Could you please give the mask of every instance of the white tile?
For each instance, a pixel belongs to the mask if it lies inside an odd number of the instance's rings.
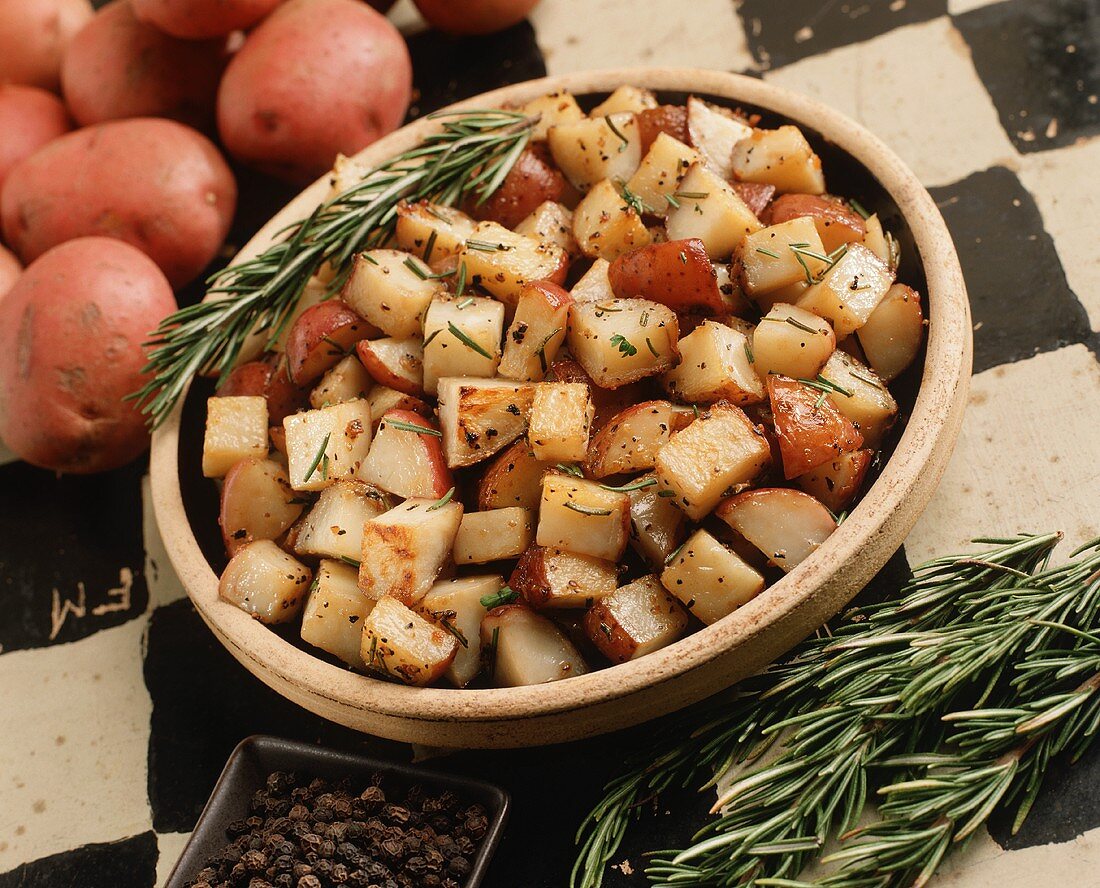
[[[157,833],[158,857],[156,871],[156,885],[160,888],[165,884],[190,837],[190,833]]]
[[[186,593],[168,557],[157,523],[151,497],[150,479],[147,474],[142,481],[143,535],[145,557],[145,575],[149,596],[149,608],[153,609],[186,597]]]
[[[981,888],[986,885],[1001,888],[1028,888],[1057,885],[1086,887],[1097,885],[1097,862],[1100,858],[1100,829],[1092,829],[1066,843],[1055,843],[1009,851],[1001,849],[983,829],[961,852],[948,856],[933,880],[935,888]]]
[[[1100,252],[1096,247],[1096,221],[1100,214],[1100,178],[1096,175],[1100,166],[1100,139],[1064,148],[1025,155],[1021,160],[1020,179],[1034,198],[1042,214],[1045,228],[1053,238],[1070,286],[1087,310],[1092,330],[1100,330]]]
[[[972,380],[970,400],[959,442],[935,496],[905,543],[910,563],[971,549],[970,538],[1062,530],[1066,535],[1063,554],[1079,543],[1100,535],[1100,507],[1087,492],[1100,490],[1100,467],[1095,458],[1100,449],[1100,429],[1093,411],[1082,407],[1100,401],[1100,365],[1084,345],[1076,345],[981,373]]]
[[[732,0],[651,0],[603,0],[584,4],[545,0],[531,14],[531,20],[550,75],[582,70],[645,65],[688,66],[738,71],[748,68],[754,63]]]
[[[1016,153],[1003,130],[988,95],[972,65],[968,47],[947,17],[903,27],[868,41],[840,48],[766,73],[766,80],[813,96],[856,119],[880,137],[908,163],[923,182],[932,185],[948,183],[995,164],[1016,167]]]
[[[151,704],[143,679],[142,640],[147,620],[141,618],[70,644],[43,649],[9,652],[0,657],[0,712],[5,714],[0,730],[0,873],[31,860],[90,843],[111,841],[152,829],[147,793],[147,757]]]

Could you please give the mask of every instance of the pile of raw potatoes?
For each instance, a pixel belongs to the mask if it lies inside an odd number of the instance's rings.
[[[124,465],[145,450],[149,439],[144,419],[124,396],[140,388],[149,332],[177,307],[173,291],[197,278],[221,250],[236,211],[237,189],[230,159],[291,183],[305,184],[330,169],[337,154],[351,155],[401,125],[412,96],[412,65],[402,36],[382,13],[393,0],[115,0],[95,12],[88,0],[20,0],[0,3],[0,439],[23,460],[60,472],[92,473]],[[471,0],[457,16],[453,0],[415,0],[427,23],[455,33],[484,33],[516,23],[538,0]]]

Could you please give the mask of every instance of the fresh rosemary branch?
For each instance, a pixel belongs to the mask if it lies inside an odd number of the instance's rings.
[[[326,262],[337,272],[328,288],[329,296],[340,290],[355,253],[384,244],[394,229],[398,201],[426,199],[438,204],[453,205],[472,195],[484,202],[499,186],[528,142],[535,120],[514,112],[491,110],[436,113],[443,126],[416,147],[370,170],[358,183],[320,205],[308,218],[291,224],[280,232],[278,240],[257,256],[224,269],[211,277],[208,293],[219,297],[183,308],[166,318],[153,333],[149,342],[148,383],[127,398],[138,402],[154,427],[167,417],[194,374],[217,371],[223,377],[232,369],[245,341],[255,331],[267,333],[269,347],[285,328],[310,277]]]
[[[898,600],[856,609],[833,634],[804,641],[790,659],[746,684],[737,701],[722,700],[672,722],[621,776],[612,781],[577,835],[581,850],[572,877],[573,888],[595,888],[642,804],[669,788],[705,781],[703,788],[725,785],[714,808],[722,813],[699,831],[688,849],[657,851],[646,873],[658,885],[822,886],[851,888],[923,885],[952,846],[966,841],[997,806],[1015,805],[1017,828],[1037,795],[1048,760],[1064,751],[1079,757],[1100,728],[1100,540],[1079,551],[1067,565],[1048,570],[1047,561],[1058,535],[980,541],[999,546],[979,557],[939,559],[919,567]],[[882,799],[876,824],[857,827],[875,789]],[[806,882],[799,879],[811,863],[833,870]],[[838,850],[824,857],[825,843],[838,843]]]

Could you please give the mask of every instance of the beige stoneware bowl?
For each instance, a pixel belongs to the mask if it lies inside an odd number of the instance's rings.
[[[581,73],[521,83],[478,96],[455,107],[494,107],[523,102],[561,87],[593,99],[624,83],[647,87],[676,102],[688,93],[763,113],[766,126],[786,120],[802,126],[821,155],[832,187],[885,214],[904,246],[901,278],[925,293],[930,325],[923,369],[910,370],[910,392],[898,394],[909,420],[882,472],[846,521],[814,555],[740,610],[666,648],[638,660],[555,683],[512,689],[461,690],[408,688],[365,677],[313,655],[217,597],[219,555],[210,540],[217,527],[212,485],[196,471],[207,382],[202,383],[153,436],[152,490],[157,519],[171,561],[199,613],[220,641],[248,670],[285,697],[326,718],[361,731],[398,740],[453,747],[511,747],[539,745],[585,737],[637,724],[696,702],[761,669],[839,611],[890,558],[925,507],[941,477],[957,437],[967,397],[972,345],[969,307],[956,252],[934,201],[903,162],[870,132],[818,102],[752,78],[707,70],[643,68]],[[327,180],[309,186],[258,233],[237,259],[258,254],[285,224],[307,215],[326,196]],[[369,146],[360,156],[372,164],[409,148],[436,124],[422,119]]]

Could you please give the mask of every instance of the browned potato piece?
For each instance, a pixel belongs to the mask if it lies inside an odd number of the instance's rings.
[[[732,180],[732,154],[735,145],[753,133],[752,127],[728,110],[711,104],[691,95],[687,103],[687,126],[691,141],[704,158],[707,166],[723,179]]]
[[[784,376],[770,375],[767,380],[767,389],[784,470],[785,477],[790,480],[842,454],[859,448],[863,442],[862,436],[850,420],[835,407],[822,390]]]
[[[354,668],[361,669],[365,667],[361,653],[361,646],[363,622],[375,605],[375,601],[369,598],[358,588],[356,570],[352,567],[338,561],[326,559],[321,561],[302,616],[301,639],[337,657]]]
[[[520,296],[514,317],[505,337],[503,353],[498,370],[501,376],[522,381],[537,381],[543,378],[565,339],[572,296],[559,286],[545,282],[537,282],[525,286]]]
[[[427,310],[424,319],[423,375],[424,389],[431,394],[436,394],[439,379],[443,377],[476,377],[489,378],[494,377],[501,358],[501,340],[504,327],[505,307],[501,302],[485,297],[466,297],[460,300],[449,297],[434,299]]]
[[[548,132],[551,127],[566,124],[571,124],[585,119],[585,115],[572,94],[565,90],[559,90],[529,101],[519,110],[526,116],[539,118],[533,130],[531,140],[545,140]]]
[[[548,143],[555,162],[576,188],[584,192],[602,180],[628,181],[638,167],[641,160],[641,142],[636,118],[633,113],[626,112],[604,117],[584,119],[551,127],[547,134]]]
[[[273,460],[251,457],[237,463],[226,475],[221,494],[219,521],[227,553],[231,556],[244,545],[257,539],[276,539],[286,531],[300,515],[303,505],[292,489],[283,466]]]
[[[692,164],[701,161],[701,156],[697,151],[667,133],[661,132],[656,137],[642,160],[638,169],[626,184],[626,189],[637,197],[650,213],[664,216],[677,198],[668,199],[678,188],[680,181]]]
[[[753,366],[762,379],[773,372],[796,378],[814,378],[835,350],[836,337],[829,323],[808,311],[786,303],[775,303],[754,330],[752,340]]]
[[[576,207],[573,216],[573,234],[582,253],[587,256],[603,258],[610,261],[630,250],[649,244],[651,237],[636,208],[630,205],[610,181],[605,180],[596,184]]]
[[[774,130],[754,129],[752,134],[735,144],[731,158],[731,171],[738,180],[750,182],[772,184],[782,193],[796,192],[808,194],[821,194],[825,192],[825,181],[820,160],[797,126],[785,125]]]
[[[853,422],[861,433],[867,446],[877,448],[896,418],[898,410],[897,403],[885,385],[873,371],[845,352],[838,350],[830,358],[821,372],[821,376],[845,392],[831,391],[827,396],[839,410]]]
[[[549,462],[573,462],[583,460],[588,452],[589,434],[594,415],[594,408],[589,395],[589,387],[582,383],[535,383],[527,437],[537,459]]]
[[[587,673],[588,668],[582,657],[573,645],[550,620],[521,605],[512,604],[493,609],[483,620],[481,626],[481,644],[489,650],[488,669],[491,682],[497,687],[514,687],[546,683]]]
[[[823,245],[812,218],[795,218],[751,233],[742,240],[735,253],[740,270],[739,281],[744,292],[753,299],[803,281],[807,282],[827,267]]]
[[[893,280],[893,273],[869,250],[860,244],[853,244],[848,247],[846,252],[816,283],[809,287],[797,302],[798,306],[808,310],[829,321],[838,337],[844,337],[863,326],[875,308],[883,299]]]
[[[544,475],[536,542],[541,546],[553,547],[615,561],[619,559],[625,549],[629,535],[630,500],[627,494],[606,489],[594,482],[555,472]]]
[[[391,505],[391,500],[375,487],[357,480],[343,479],[326,488],[297,527],[294,546],[296,554],[358,561],[362,551],[363,529],[367,521],[384,513]]]
[[[835,514],[839,514],[849,506],[859,492],[874,456],[874,451],[867,449],[848,452],[818,466],[795,480],[802,489],[819,500]]]
[[[556,284],[563,283],[568,267],[568,253],[555,243],[537,241],[514,232],[494,222],[485,221],[478,224],[472,236],[466,242],[459,255],[459,261],[466,264],[470,284],[482,287],[497,299],[512,307],[516,306],[525,284],[535,281],[549,281]]]
[[[467,238],[472,236],[476,224],[474,220],[456,208],[421,201],[411,204],[403,201],[397,205],[397,218],[394,238],[397,246],[421,258],[436,272],[444,271],[456,266],[458,254]]]
[[[356,355],[348,355],[325,373],[320,382],[310,393],[310,405],[316,409],[349,401],[367,398],[375,383]]]
[[[614,663],[621,663],[638,658],[675,642],[686,630],[689,620],[681,604],[665,590],[655,576],[648,575],[620,588],[594,605],[585,615],[584,624],[588,637],[603,654]]]
[[[608,98],[592,109],[590,116],[597,117],[624,112],[636,113],[657,107],[657,99],[650,90],[627,84],[617,87]]]
[[[606,259],[597,258],[590,267],[574,285],[569,294],[576,303],[594,302],[602,302],[615,298],[609,279],[609,272],[610,264]]]
[[[840,198],[803,194],[784,194],[775,199],[767,208],[767,218],[762,220],[769,226],[800,217],[808,217],[813,220],[826,252],[830,253],[842,245],[850,243],[863,243],[867,228],[865,221]]]
[[[453,556],[456,564],[480,564],[517,557],[527,549],[534,539],[534,513],[518,506],[498,509],[465,513],[454,541]]]
[[[272,540],[257,540],[240,549],[229,562],[222,574],[219,584],[219,596],[266,624],[284,623],[296,618],[307,595],[312,577],[309,569],[285,552]]]
[[[361,656],[368,670],[413,686],[425,686],[441,677],[453,661],[459,648],[458,640],[444,629],[426,619],[394,598],[386,596],[378,600],[364,621],[361,646]]]
[[[765,578],[735,553],[706,531],[701,529],[690,536],[672,558],[661,574],[661,581],[695,616],[708,625],[718,621],[752,599],[764,589]]]
[[[924,323],[919,294],[908,286],[896,283],[891,287],[856,335],[871,366],[883,381],[891,382],[913,363],[920,350],[924,334]]]
[[[825,506],[806,493],[786,488],[761,488],[736,495],[723,502],[715,514],[768,557],[769,561],[787,573],[813,553],[837,527],[836,522]]]
[[[635,489],[629,491],[631,502],[631,544],[652,566],[661,567],[683,539],[687,518],[671,501],[672,497],[662,496],[654,472],[637,479]]]
[[[728,182],[703,165],[696,162],[683,178],[678,189],[677,205],[667,214],[667,233],[670,240],[698,238],[703,242],[711,259],[718,260],[728,258],[745,236],[763,227],[739,195]]]
[[[573,212],[563,204],[548,200],[538,206],[514,228],[515,232],[538,241],[552,243],[562,248],[571,258],[579,254],[579,247],[573,235]]]
[[[536,609],[553,609],[585,607],[614,591],[617,585],[619,570],[614,562],[599,558],[558,549],[533,545],[522,554],[509,580],[509,586]]]
[[[305,491],[321,490],[341,478],[354,475],[369,451],[372,437],[372,425],[368,401],[356,400],[290,415],[284,419],[290,482],[294,490]]]
[[[482,510],[499,509],[516,506],[531,510],[537,510],[542,497],[542,476],[551,465],[538,460],[524,438],[513,443],[494,458],[487,468],[478,485],[478,508]]]
[[[372,430],[376,431],[383,416],[391,410],[408,410],[424,416],[432,415],[432,411],[426,402],[415,396],[394,389],[384,385],[377,384],[372,386],[366,397],[370,407],[372,422]]]
[[[663,304],[677,312],[695,312],[713,315],[721,314],[729,308],[729,303],[720,290],[716,273],[701,239],[693,238],[651,244],[618,256],[608,270],[608,279],[616,296],[623,298],[640,297]]]
[[[445,673],[446,679],[459,688],[466,686],[482,669],[482,655],[480,627],[487,610],[481,603],[481,598],[499,592],[503,581],[499,575],[481,575],[439,581],[433,586],[421,601],[418,609],[433,622],[451,632],[459,642],[456,655]]]
[[[447,377],[438,381],[439,416],[443,435],[444,452],[449,468],[471,465],[492,456],[524,432],[527,425],[533,393],[532,385],[499,379],[478,379],[459,377]]]
[[[616,299],[607,302],[575,304],[571,311],[568,339],[570,352],[599,387],[613,389],[662,372],[674,366],[680,360],[677,345],[679,328],[676,316],[668,307],[642,299]]]
[[[678,347],[681,355],[681,363],[661,376],[662,385],[669,394],[685,402],[704,404],[723,400],[741,406],[759,402],[765,398],[764,387],[753,365],[753,355],[749,337],[739,330],[708,320],[679,341]]]
[[[388,249],[377,249],[358,254],[340,296],[354,311],[391,337],[404,338],[420,334],[423,316],[431,300],[442,288],[439,281],[430,279],[431,269],[420,260],[403,251]]]
[[[613,417],[594,437],[589,448],[585,467],[588,474],[597,479],[610,475],[652,468],[659,448],[667,441],[677,426],[677,415],[680,410],[667,401],[656,400],[635,404]]]
[[[207,402],[207,413],[202,462],[202,469],[204,477],[222,477],[237,463],[249,457],[262,458],[266,456],[268,448],[268,411],[266,399],[260,396],[210,397]]]

